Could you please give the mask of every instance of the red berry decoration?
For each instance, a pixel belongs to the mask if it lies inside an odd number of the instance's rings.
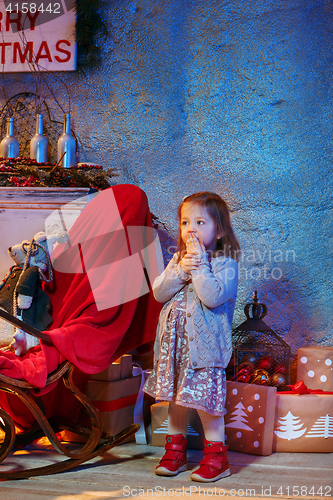
[[[273,357],[269,355],[268,355],[260,357],[257,363],[257,368],[259,369],[268,370],[266,371],[272,370],[275,363],[275,361]]]

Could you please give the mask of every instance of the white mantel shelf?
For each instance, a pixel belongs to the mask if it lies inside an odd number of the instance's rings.
[[[0,187],[0,209],[18,209],[25,208],[33,210],[44,209],[54,210],[78,198],[86,196],[89,192],[89,188],[75,188],[41,187]]]
[[[45,231],[45,222],[51,213],[61,209],[66,205],[66,210],[71,210],[74,219],[84,207],[85,203],[74,201],[87,196],[89,192],[89,188],[24,187],[0,187],[0,280],[2,279],[10,267],[14,264],[8,253],[7,249],[11,246],[20,243],[24,240],[30,240],[38,231]]]

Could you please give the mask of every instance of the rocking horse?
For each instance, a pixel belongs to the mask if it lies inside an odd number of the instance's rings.
[[[56,450],[68,458],[59,462],[27,470],[0,470],[0,480],[17,479],[62,472],[74,468],[116,446],[138,431],[139,425],[135,423],[115,436],[104,434],[99,412],[84,393],[90,374],[101,372],[122,355],[134,349],[143,353],[152,349],[160,307],[153,297],[150,284],[157,274],[157,264],[153,229],[146,195],[134,185],[116,185],[99,193],[86,206],[69,231],[68,241],[57,245],[52,256],[54,281],[44,287],[51,299],[53,322],[47,331],[42,332],[18,319],[6,311],[0,310],[0,317],[30,335],[40,339],[40,343],[21,357],[10,351],[0,351],[0,433],[2,437],[0,444],[0,462],[4,461],[13,449],[22,447],[45,435]],[[61,441],[58,434],[63,429],[70,430],[86,439],[80,449],[73,450]],[[80,420],[82,405],[85,415],[84,425]],[[63,213],[58,220],[64,221]]]

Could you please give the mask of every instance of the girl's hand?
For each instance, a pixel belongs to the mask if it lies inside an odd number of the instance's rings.
[[[200,262],[200,258],[199,258],[195,255],[187,253],[180,261],[180,265],[182,269],[186,274],[190,274],[191,271],[198,269]]]
[[[199,240],[195,233],[188,233],[187,238],[186,245],[187,253],[190,254],[198,256],[200,258],[204,256],[206,252],[205,245],[204,247],[203,241],[199,241]]]

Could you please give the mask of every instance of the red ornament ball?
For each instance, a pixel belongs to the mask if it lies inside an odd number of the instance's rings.
[[[254,374],[254,376],[252,382],[253,383],[259,385],[269,385],[270,381],[269,372],[268,374],[267,370],[261,369],[257,369]]]
[[[254,373],[254,367],[247,364],[241,364],[235,378],[236,381],[241,382],[248,383],[250,382],[252,378]]]
[[[275,361],[273,357],[269,355],[265,355],[267,356],[261,356],[256,365],[258,369],[268,370],[272,370],[275,363]]]
[[[255,370],[255,366],[254,363],[252,363],[248,361],[244,361],[239,365],[239,369],[243,368],[247,368],[252,370],[253,371]]]
[[[252,375],[251,372],[245,369],[242,369],[236,374],[235,381],[245,383],[249,383],[251,379]]]
[[[249,373],[249,374],[253,375],[255,370],[254,369],[253,365],[242,363],[239,367],[239,369],[238,374],[240,371]]]
[[[251,378],[250,378],[249,374],[243,373],[245,374],[241,374],[237,375],[236,380],[236,382],[245,383],[249,383]]]
[[[249,363],[256,364],[257,360],[257,359],[256,355],[252,353],[247,353],[243,358],[242,362],[245,363],[243,362]]]
[[[284,374],[280,373],[274,373],[271,378],[271,385],[275,386],[276,387],[283,387],[285,384],[286,386],[286,378]]]
[[[278,373],[285,374],[287,373],[287,365],[285,363],[281,362],[279,363],[277,363],[274,368],[274,373]]]

